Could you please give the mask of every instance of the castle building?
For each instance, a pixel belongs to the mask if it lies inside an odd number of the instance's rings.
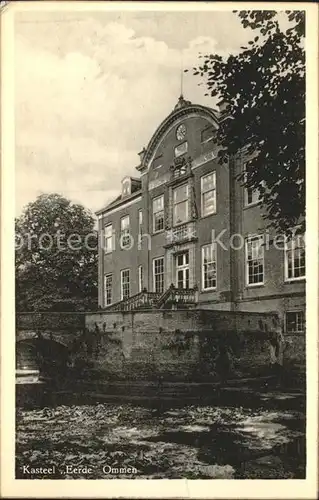
[[[180,96],[175,107],[159,126],[144,149],[139,153],[140,163],[136,168],[139,174],[136,178],[128,177],[123,178],[121,192],[115,200],[97,212],[100,241],[99,256],[99,308],[114,310],[133,310],[140,307],[191,307],[205,309],[266,312],[273,311],[279,313],[285,332],[303,332],[305,319],[305,251],[303,238],[298,237],[274,246],[275,234],[268,232],[258,191],[243,187],[237,176],[244,170],[249,158],[242,152],[221,165],[217,160],[218,147],[215,136],[219,123],[225,116],[224,110],[193,104]]]

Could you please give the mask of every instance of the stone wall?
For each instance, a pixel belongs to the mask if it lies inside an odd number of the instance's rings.
[[[285,348],[284,355],[287,366],[288,367],[298,371],[298,373],[303,374],[305,377],[306,371],[306,339],[304,334],[296,334],[285,335]]]
[[[260,375],[269,364],[270,356],[269,338],[276,333],[277,321],[276,314],[266,314],[200,310],[179,310],[177,311],[150,311],[131,313],[94,313],[86,315],[86,328],[92,335],[95,368],[102,371],[111,378],[154,379],[161,377],[178,380],[210,379],[219,376],[221,371],[227,371],[227,365],[234,375]]]
[[[279,336],[278,319],[276,313],[262,313],[231,311],[192,310],[147,310],[136,312],[99,312],[83,314],[71,313],[30,313],[17,315],[17,341],[41,338],[50,342],[55,341],[67,347],[71,364],[84,370],[88,369],[100,379],[139,379],[156,380],[160,377],[169,380],[210,380],[222,377],[233,377],[258,376],[269,373],[269,369]],[[305,371],[305,346],[304,337],[294,336],[285,342],[284,361],[287,365]]]

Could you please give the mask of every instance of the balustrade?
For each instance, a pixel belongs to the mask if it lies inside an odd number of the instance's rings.
[[[163,293],[149,292],[145,290],[133,296],[111,305],[105,308],[106,311],[132,311],[140,309],[155,308],[161,308],[166,306],[164,305],[183,304],[196,304],[198,300],[198,294],[197,287],[185,289],[176,288],[173,284]]]
[[[104,309],[108,311],[130,311],[142,308],[156,307],[156,303],[159,298],[161,294],[153,292],[148,292],[145,290],[135,295],[113,304]]]
[[[168,241],[168,245],[176,244],[177,243],[189,241],[195,238],[196,238],[196,229],[195,222],[192,221],[181,225],[174,228],[168,231],[167,237]]]

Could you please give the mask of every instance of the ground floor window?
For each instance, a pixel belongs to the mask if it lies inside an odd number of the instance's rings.
[[[177,288],[184,289],[188,289],[189,287],[189,252],[187,251],[176,255],[176,284]]]
[[[121,271],[121,300],[125,299],[129,297],[130,297],[130,270],[128,269],[126,269]]]
[[[304,311],[300,310],[298,311],[287,311],[285,314],[285,329],[286,333],[297,333],[304,332],[305,326],[305,322]]]
[[[164,257],[160,257],[153,260],[153,281],[154,291],[158,293],[163,293],[164,289]]]
[[[246,253],[245,257],[246,263],[246,283],[248,286],[251,285],[264,284],[264,257],[263,236],[262,236],[251,237],[246,240]]]
[[[217,283],[216,257],[216,244],[210,244],[202,247],[202,286],[203,290],[216,289]]]
[[[112,302],[112,274],[106,274],[104,278],[104,300],[105,306],[110,305]]]

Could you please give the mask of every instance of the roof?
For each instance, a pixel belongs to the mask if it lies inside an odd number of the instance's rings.
[[[222,113],[216,109],[205,106],[193,104],[191,102],[184,99],[183,95],[180,95],[177,103],[171,112],[161,123],[155,132],[152,136],[146,149],[145,148],[140,152],[142,163],[136,167],[137,170],[142,171],[144,161],[149,157],[157,138],[161,133],[164,127],[168,126],[169,122],[182,112],[184,109],[189,108],[195,110],[204,112],[209,115],[218,122]],[[112,208],[117,207],[129,200],[134,199],[137,195],[141,193],[141,180],[138,178],[130,176],[131,182],[131,194],[123,198],[121,194],[118,196],[110,203],[101,209],[95,212],[98,215],[108,211]]]
[[[141,179],[136,177],[130,177],[132,182],[137,183],[135,182],[141,183]]]
[[[132,191],[131,195],[128,195],[123,198],[121,194],[111,202],[105,206],[101,209],[95,212],[96,215],[99,215],[111,209],[119,206],[127,202],[128,201],[133,199],[139,195],[143,191],[140,189],[133,189],[133,185],[132,187]]]
[[[141,172],[147,170],[151,158],[154,151],[164,132],[178,119],[188,115],[190,113],[197,113],[206,116],[218,124],[220,119],[221,114],[218,110],[205,106],[191,103],[191,102],[184,99],[183,94],[179,98],[177,103],[174,108],[160,124],[152,136],[146,149],[141,152],[141,163],[135,168]]]

